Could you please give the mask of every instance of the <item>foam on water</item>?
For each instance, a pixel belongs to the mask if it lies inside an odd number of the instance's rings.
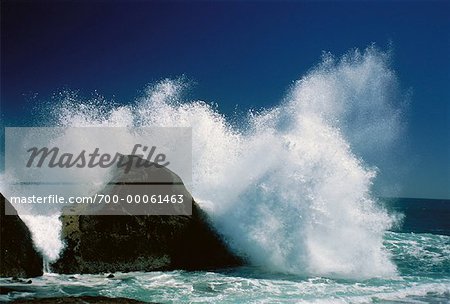
[[[184,271],[115,273],[114,279],[109,279],[102,275],[68,275],[46,274],[41,277],[33,279],[33,284],[26,290],[5,295],[0,295],[0,299],[5,301],[19,299],[27,296],[32,297],[98,295],[113,297],[124,297],[161,303],[190,303],[194,302],[221,303],[389,303],[447,303],[450,299],[450,279],[416,278],[407,278],[399,280],[389,280],[379,279],[356,282],[347,280],[338,280],[315,277],[306,279],[276,274],[268,274],[254,269],[240,268],[227,272],[188,272]],[[5,283],[6,279],[0,279],[0,284]]]
[[[193,127],[193,166],[191,191],[196,200],[210,215],[214,225],[233,249],[252,263],[273,271],[309,275],[358,278],[395,275],[396,269],[383,245],[383,233],[392,225],[392,219],[376,205],[370,191],[377,171],[374,163],[365,163],[361,156],[383,155],[396,139],[401,128],[401,114],[394,104],[398,101],[397,83],[386,54],[371,47],[361,53],[355,50],[338,60],[326,54],[322,62],[305,76],[294,83],[285,98],[278,106],[259,112],[252,111],[242,119],[240,128],[233,127],[225,118],[206,102],[182,100],[182,92],[186,85],[181,80],[164,80],[148,88],[143,96],[129,105],[114,106],[100,98],[86,102],[71,93],[58,106],[54,106],[54,124],[60,126],[138,126]],[[51,256],[61,248],[60,244],[39,242],[41,230],[31,225],[37,245]]]

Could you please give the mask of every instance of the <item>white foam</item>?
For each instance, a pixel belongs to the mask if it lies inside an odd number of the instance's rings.
[[[62,224],[59,218],[59,214],[55,214],[51,216],[33,215],[26,214],[28,215],[21,215],[21,218],[24,222],[30,229],[33,239],[35,245],[38,250],[42,252],[44,256],[47,261],[54,261],[58,258],[59,254],[63,247],[60,235]]]

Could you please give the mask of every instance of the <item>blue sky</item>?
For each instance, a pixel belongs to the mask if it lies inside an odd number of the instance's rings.
[[[407,117],[408,125],[405,159],[410,159],[408,173],[403,176],[401,196],[450,199],[450,1],[373,1],[361,2],[351,1],[315,2],[287,1],[275,2],[235,1],[203,2],[107,1],[91,2],[75,1],[2,1],[1,20],[1,120],[4,126],[23,126],[34,124],[31,109],[62,89],[74,89],[87,96],[96,91],[119,102],[132,101],[148,84],[167,77],[175,78],[183,75],[197,83],[189,92],[194,98],[218,103],[219,111],[231,117],[236,110],[244,112],[250,108],[270,107],[278,103],[294,80],[298,79],[319,62],[322,51],[329,51],[338,56],[353,48],[364,48],[373,43],[385,50],[392,43],[393,55],[392,65],[399,77],[401,88],[412,91],[411,103]]]

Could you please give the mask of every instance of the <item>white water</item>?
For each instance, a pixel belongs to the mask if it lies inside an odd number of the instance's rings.
[[[56,126],[191,126],[193,134],[193,183],[191,191],[196,200],[210,215],[214,224],[233,249],[254,264],[275,271],[309,275],[358,278],[396,275],[396,269],[382,243],[383,232],[391,226],[393,220],[375,205],[370,191],[377,171],[375,164],[366,164],[360,157],[364,155],[379,155],[387,151],[397,137],[401,127],[399,111],[393,106],[397,97],[397,87],[395,75],[389,67],[387,55],[372,48],[361,53],[354,50],[338,61],[326,55],[322,63],[293,85],[283,101],[276,107],[257,113],[251,112],[243,120],[239,129],[231,126],[224,117],[205,102],[183,100],[181,94],[186,84],[177,80],[165,80],[147,89],[146,94],[128,106],[113,106],[101,99],[84,102],[75,96],[67,97],[54,111]],[[44,242],[49,239],[46,230],[28,220],[37,246],[52,259],[61,248],[60,242]],[[49,222],[46,227],[55,230],[55,225]]]

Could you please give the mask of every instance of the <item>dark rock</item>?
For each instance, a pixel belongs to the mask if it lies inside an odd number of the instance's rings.
[[[43,274],[42,268],[43,262],[42,257],[34,248],[30,232],[28,228],[20,218],[16,211],[10,203],[4,196],[0,194],[0,277],[35,277]]]
[[[20,278],[14,277],[13,277],[8,281],[11,283],[16,283],[27,284],[31,284],[32,282],[32,280],[25,280]]]
[[[116,277],[112,274],[110,274],[106,277],[109,278],[113,278]]]
[[[144,209],[142,215],[134,215],[137,209],[129,210],[130,204],[123,203],[103,205],[93,213],[101,215],[65,215],[61,216],[63,227],[62,235],[66,246],[59,260],[52,265],[52,271],[60,273],[97,273],[183,269],[188,270],[199,270],[221,268],[242,265],[242,260],[231,253],[216,231],[211,227],[207,215],[202,211],[191,197],[180,178],[166,167],[137,168],[126,174],[119,170],[111,181],[111,186],[101,192],[112,195],[117,194],[123,197],[126,192],[125,184],[163,181],[166,185],[169,180],[168,192],[173,193],[182,193],[192,201],[192,215],[146,215]],[[70,213],[82,212],[83,205],[71,207]],[[149,185],[144,186],[148,194],[156,191]],[[121,215],[102,215],[108,212]]]
[[[57,304],[61,303],[80,304],[88,304],[92,303],[107,304],[115,303],[122,304],[120,303],[129,304],[138,304],[145,303],[147,304],[151,302],[144,302],[132,299],[126,298],[113,298],[101,296],[81,296],[77,297],[56,297],[46,298],[26,299],[22,299],[13,301],[12,303],[23,303],[46,304]]]

